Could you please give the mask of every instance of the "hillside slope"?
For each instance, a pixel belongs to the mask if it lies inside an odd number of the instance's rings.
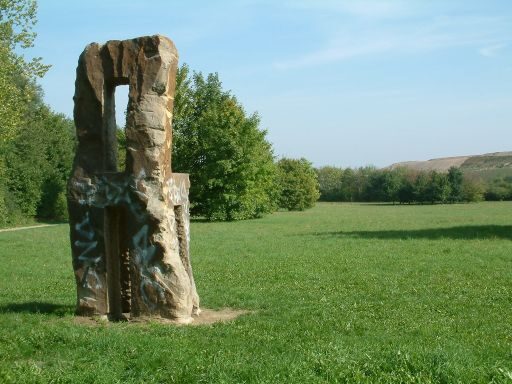
[[[466,174],[472,176],[479,177],[486,180],[491,180],[498,177],[512,176],[512,151],[506,152],[498,152],[479,155],[451,157],[441,158],[424,161],[407,161],[393,164],[387,168],[394,169],[400,167],[404,167],[410,169],[420,171],[428,171],[435,170],[441,172],[445,172],[451,167],[459,167]]]

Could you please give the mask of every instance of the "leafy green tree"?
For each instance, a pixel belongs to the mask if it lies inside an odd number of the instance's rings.
[[[489,183],[485,192],[485,200],[491,201],[495,201],[512,200],[512,180],[507,178],[498,178]]]
[[[482,201],[484,197],[485,187],[481,181],[477,180],[473,180],[468,178],[464,178],[462,182],[460,194],[460,201],[471,202],[477,202]],[[512,198],[512,193],[511,196]]]
[[[437,202],[445,203],[448,199],[451,191],[450,186],[449,180],[447,174],[438,172],[433,170],[430,174],[430,182],[426,190],[426,195],[425,200],[429,201],[433,204]]]
[[[463,200],[462,194],[464,177],[462,171],[457,167],[450,167],[448,171],[448,179],[450,186],[451,191],[448,200],[451,202],[459,202]]]
[[[117,166],[118,170],[123,171],[126,167],[126,137],[125,130],[122,128],[118,128],[116,132],[117,142]]]
[[[331,166],[326,166],[316,169],[319,184],[320,196],[320,200],[325,201],[342,201],[343,198],[342,193],[342,187],[343,169]]]
[[[356,182],[356,172],[351,168],[346,168],[343,172],[341,182],[341,193],[342,201],[346,201],[350,202],[357,201],[358,193]]]
[[[30,101],[33,94],[30,83],[45,74],[49,67],[41,63],[41,58],[35,58],[27,62],[21,52],[25,49],[32,47],[36,35],[33,31],[36,20],[37,5],[35,1],[25,0],[0,0],[0,101],[0,145],[4,144],[14,137],[16,129],[19,127],[26,112],[27,105]]]
[[[74,126],[72,121],[59,114],[55,114],[46,105],[42,104],[31,111],[26,124],[19,132],[13,140],[6,154],[6,163],[7,185],[16,205],[25,216],[31,217],[35,216],[53,219],[65,219],[67,214],[65,206],[65,186],[71,167],[74,148]]]
[[[354,186],[355,196],[354,201],[368,201],[369,199],[368,192],[371,175],[375,173],[377,167],[371,166],[359,167],[361,168],[356,169],[355,173],[354,182]]]
[[[398,192],[402,182],[402,177],[401,170],[391,170],[385,169],[381,170],[373,169],[369,175],[365,196],[367,201],[382,202],[396,202],[398,199]]]
[[[11,217],[18,216],[18,211],[7,185],[6,155],[10,144],[17,134],[25,119],[30,103],[37,91],[33,84],[35,79],[42,76],[48,70],[48,66],[43,65],[40,58],[36,58],[29,61],[25,60],[22,52],[28,48],[32,47],[36,34],[32,31],[36,21],[36,2],[29,0],[0,0],[0,148],[0,225],[8,224]]]
[[[385,178],[383,186],[384,193],[386,200],[384,201],[394,202],[399,201],[399,191],[401,187],[405,180],[406,170],[401,168],[389,170],[385,170]]]
[[[428,201],[430,197],[428,193],[428,189],[431,181],[429,176],[427,172],[422,171],[418,173],[414,182],[414,201],[421,203]]]
[[[235,220],[259,217],[276,209],[276,172],[271,145],[266,139],[266,131],[259,129],[260,118],[255,114],[248,116],[241,105],[232,94],[224,90],[217,74],[210,74],[205,77],[200,73],[191,73],[185,64],[178,70],[173,122],[173,171],[189,173],[191,178],[190,200],[192,214],[205,217],[209,220]]]
[[[6,156],[6,163],[7,185],[14,198],[16,204],[25,216],[34,217],[36,214],[38,204],[41,198],[42,186],[45,176],[44,172],[46,167],[41,166],[45,161],[44,150],[41,152],[41,145],[34,138],[29,130],[21,130],[19,135],[15,138]]]
[[[7,200],[8,202],[7,193],[7,189],[5,185],[1,182],[0,183],[0,226],[4,226],[8,224],[9,222],[9,217],[10,213],[7,207]]]
[[[402,204],[406,203],[409,204],[415,201],[415,186],[413,182],[407,178],[404,178],[401,184],[397,193],[398,201]]]
[[[74,123],[63,115],[54,113],[46,106],[40,107],[40,125],[46,134],[45,147],[46,172],[42,187],[42,195],[37,210],[37,217],[61,220],[67,219],[66,184],[70,174],[74,155],[75,146]]]
[[[277,162],[279,186],[280,186],[281,194],[279,201],[279,207],[291,210],[304,210],[313,207],[320,195],[317,176],[310,162],[304,158],[298,159],[293,159],[283,158]]]
[[[13,74],[19,73],[20,69],[16,65],[9,56],[5,48],[0,46],[0,98],[2,101],[0,104],[0,151],[5,150],[5,146],[14,136],[16,131],[20,126],[28,103],[28,99],[21,88],[16,83]]]
[[[387,201],[386,196],[384,192],[384,187],[386,176],[385,171],[373,170],[369,173],[364,190],[364,201],[379,202]]]

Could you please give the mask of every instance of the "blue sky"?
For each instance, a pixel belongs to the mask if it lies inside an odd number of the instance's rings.
[[[170,37],[178,48],[181,63],[187,63],[192,69],[204,72],[218,72],[225,88],[231,90],[250,113],[258,112],[277,156],[305,157],[316,165],[359,166],[370,164],[384,166],[399,161],[512,150],[512,2],[507,0],[465,1],[435,0],[367,0],[353,1],[305,0],[175,1],[95,0],[81,1],[39,0],[37,39],[30,54],[41,57],[53,67],[41,82],[46,100],[56,111],[72,116],[75,73],[78,56],[88,43],[160,33]],[[126,95],[117,98],[119,104],[126,104]]]

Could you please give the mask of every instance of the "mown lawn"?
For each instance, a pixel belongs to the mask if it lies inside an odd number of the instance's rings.
[[[348,204],[320,204],[312,210],[296,213],[281,212],[260,220],[226,223],[192,223],[192,258],[195,276],[203,308],[229,307],[256,311],[229,323],[192,327],[127,323],[80,325],[73,320],[75,293],[66,225],[13,232],[0,233],[0,383],[34,383],[38,382],[71,383],[336,383],[512,383],[512,202],[442,206],[403,206]]]

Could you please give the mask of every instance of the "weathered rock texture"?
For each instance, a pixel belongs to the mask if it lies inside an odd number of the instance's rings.
[[[190,265],[189,246],[188,175],[171,173],[172,128],[171,124],[178,54],[172,41],[160,35],[121,41],[110,41],[103,45],[93,43],[87,46],[79,58],[76,81],[74,114],[78,143],[73,170],[68,186],[68,204],[70,220],[73,263],[77,286],[77,315],[108,314],[111,319],[118,319],[128,312],[133,316],[160,316],[188,323],[199,310],[199,301]],[[117,152],[114,91],[116,86],[129,84],[129,97],[126,126],[127,149],[126,170],[117,170]]]

